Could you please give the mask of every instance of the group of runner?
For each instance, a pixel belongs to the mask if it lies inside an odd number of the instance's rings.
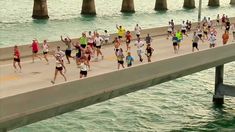
[[[110,41],[110,35],[106,29],[101,37],[97,31],[91,32],[90,30],[87,35],[87,33],[83,32],[81,37],[76,41],[71,40],[68,36],[66,37],[60,36],[61,40],[66,46],[65,52],[61,50],[60,46],[58,46],[56,51],[52,50],[50,53],[55,57],[56,61],[56,65],[54,77],[51,82],[54,84],[57,77],[58,72],[64,77],[65,82],[67,79],[64,73],[66,72],[64,57],[66,57],[68,65],[71,63],[70,57],[75,60],[77,65],[80,70],[80,78],[87,77],[88,72],[91,68],[90,62],[93,57],[95,61],[99,61],[99,58],[104,59],[104,56],[101,50],[102,44],[112,42],[114,46],[114,53],[116,57],[117,61],[117,68],[120,69],[120,67],[125,68],[124,63],[125,61],[127,67],[133,66],[134,58],[131,52],[131,48],[130,44],[132,40],[132,35],[130,31],[126,31],[124,27],[120,25],[116,25],[117,30],[117,37],[115,37],[113,41]],[[217,33],[215,27],[221,25],[225,28],[225,32],[222,37],[223,39],[223,44],[226,44],[229,38],[230,23],[229,18],[223,15],[221,19],[218,19],[219,15],[218,14],[216,23],[212,23],[211,19],[205,17],[202,22],[198,24],[197,31],[193,32],[192,43],[192,51],[194,52],[195,48],[199,51],[198,45],[199,39],[203,42],[207,40],[210,42],[210,48],[215,47],[216,41],[216,37]],[[140,62],[143,62],[143,54],[145,53],[148,62],[151,62],[151,57],[154,51],[151,45],[152,41],[152,37],[148,33],[146,37],[141,36],[141,32],[142,28],[137,24],[135,25],[134,32],[136,36],[136,40],[133,45],[137,47],[137,54]],[[167,39],[171,36],[172,38],[174,53],[178,53],[180,47],[180,43],[183,39],[183,36],[188,36],[188,32],[190,31],[192,26],[191,21],[182,21],[181,30],[176,31],[173,19],[171,20],[168,27],[167,32],[168,32]],[[32,63],[36,57],[42,60],[42,58],[38,54],[39,48],[39,44],[37,39],[34,39],[31,46],[32,50]],[[21,70],[20,57],[20,53],[17,45],[14,48],[14,58],[13,65],[16,70],[17,69],[16,64],[17,62],[20,70]],[[46,60],[46,64],[49,64],[48,56],[49,52],[49,46],[46,40],[44,40],[42,46],[43,56]],[[126,43],[126,57],[121,45],[123,42]],[[77,50],[75,56],[72,56],[73,49]],[[233,36],[235,41],[235,33],[233,30]]]

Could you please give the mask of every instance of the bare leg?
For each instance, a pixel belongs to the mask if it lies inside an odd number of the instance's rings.
[[[66,58],[68,62],[69,65],[70,63],[69,56],[66,55]]]
[[[66,77],[63,73],[62,71],[63,70],[59,71],[62,76],[63,76],[65,81],[67,81]]]
[[[54,84],[58,73],[58,72],[57,68],[56,70],[55,68],[55,72],[53,81],[50,82]]]
[[[17,68],[15,64],[17,62],[13,61],[13,66],[16,71],[17,69]]]
[[[21,71],[22,68],[20,62],[18,62],[18,65]]]

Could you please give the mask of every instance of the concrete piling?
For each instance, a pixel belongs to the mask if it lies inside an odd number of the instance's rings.
[[[159,11],[160,9],[160,11],[163,10],[167,10],[167,0],[156,0],[155,5],[155,10]]]
[[[121,12],[124,12],[131,13],[135,12],[134,5],[134,0],[123,0],[122,3],[122,7]]]
[[[220,90],[220,88],[223,84],[224,67],[224,66],[225,65],[221,65],[216,67],[215,78],[215,90],[213,98],[213,101],[215,105],[220,105],[224,104],[224,96]]]
[[[47,0],[34,0],[33,12],[32,17],[35,19],[47,19],[49,18],[48,14],[47,5]]]
[[[231,5],[235,5],[235,0],[231,0],[230,3]]]
[[[220,5],[220,1],[218,0],[209,0],[208,5],[209,6],[216,7],[214,6],[219,6]]]
[[[90,15],[96,15],[95,2],[94,0],[83,0],[82,7],[82,9],[81,14]]]
[[[191,9],[195,8],[195,0],[184,0],[184,4],[183,7],[186,8]]]

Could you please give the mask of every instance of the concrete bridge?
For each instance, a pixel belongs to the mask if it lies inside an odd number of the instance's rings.
[[[92,77],[85,79],[72,81],[70,82],[52,86],[12,96],[0,98],[0,132],[2,132],[35,122],[51,117],[81,108],[97,103],[132,92],[181,77],[197,72],[211,68],[216,66],[215,85],[215,91],[213,99],[214,103],[220,105],[224,103],[224,96],[235,96],[235,87],[223,84],[223,78],[224,64],[235,61],[235,43],[194,53],[188,54],[155,62],[149,64],[141,65],[119,71],[115,71],[97,76]]]
[[[47,0],[34,0],[33,13],[32,17],[35,19],[47,19],[49,18],[47,6]],[[95,1],[96,0],[83,0],[81,14],[91,15],[95,15],[96,14]],[[135,12],[134,5],[134,0],[123,0],[122,3],[121,12],[131,12],[131,13]],[[158,11],[159,10],[167,10],[167,0],[156,0],[154,9]],[[195,4],[195,0],[184,0],[184,2],[183,7],[191,9],[196,7]],[[220,4],[220,0],[209,0],[208,2],[208,6],[219,6]],[[235,5],[235,0],[231,0],[230,4]]]

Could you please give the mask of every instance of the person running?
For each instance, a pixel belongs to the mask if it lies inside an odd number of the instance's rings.
[[[53,54],[53,56],[54,56],[56,60],[56,64],[54,77],[52,81],[50,82],[53,84],[54,84],[57,77],[58,72],[60,72],[60,73],[63,77],[66,82],[67,80],[67,79],[65,75],[64,73],[65,73],[66,73],[66,69],[64,65],[64,64],[60,58],[61,57],[57,54]],[[63,74],[63,69],[64,71],[64,72]]]
[[[212,22],[210,19],[210,17],[208,17],[207,25],[208,27],[209,32],[211,28],[213,23]]]
[[[99,54],[100,56],[101,54],[102,61],[104,57],[101,51],[101,45],[103,42],[103,38],[98,35],[100,34],[97,33],[95,38],[94,41],[96,45],[96,49],[97,53],[96,61],[98,61]]]
[[[81,47],[83,48],[87,48],[86,47],[88,43],[87,36],[86,38],[86,33],[84,31],[82,34],[82,37],[79,38],[79,42]]]
[[[137,37],[140,37],[140,34],[141,28],[137,23],[134,29],[135,32]]]
[[[93,52],[91,47],[89,45],[86,47],[84,52],[87,59],[87,65],[89,69],[90,70],[91,70],[90,66],[90,62],[91,58]]]
[[[139,57],[139,61],[142,62],[143,62],[143,60],[142,56],[143,50],[142,49],[144,45],[144,42],[140,40],[142,39],[138,38],[137,39],[136,43],[135,41],[135,46],[137,46],[137,54]]]
[[[65,52],[61,50],[60,46],[57,46],[57,51],[54,53],[59,56],[60,60],[64,63],[64,60]]]
[[[82,55],[83,49],[79,43],[79,42],[74,43],[76,44],[72,43],[72,44],[76,49],[77,50],[76,57],[76,63],[79,68],[80,63],[80,59]]]
[[[94,34],[93,36],[91,31],[88,32],[88,38],[87,36],[88,40],[88,44],[92,50],[93,52],[94,55],[95,53],[95,49],[94,38]]]
[[[177,39],[176,34],[173,34],[172,40],[173,44],[174,53],[177,54],[178,52],[177,45],[178,47],[178,37]]]
[[[146,53],[146,57],[147,55],[148,62],[151,62],[151,57],[154,50],[149,43],[148,45],[147,43]]]
[[[121,64],[122,68],[126,68],[124,66],[124,57],[125,59],[122,48],[121,47],[117,53],[117,58],[118,68],[119,71],[120,67]]]
[[[172,36],[172,28],[173,30],[170,20],[169,22],[167,32],[167,39],[169,39],[169,36]]]
[[[87,77],[88,71],[88,66],[89,68],[87,61],[86,60],[82,58],[81,60],[80,69],[80,78]]]
[[[37,54],[39,50],[39,45],[37,39],[34,39],[32,45],[29,47],[32,47],[32,63],[34,63],[34,58],[37,57],[41,60],[42,60],[40,56],[37,55]]]
[[[21,73],[22,66],[21,68],[20,57],[20,52],[17,45],[15,45],[14,48],[13,53],[14,57],[13,62],[13,66],[15,70],[16,73],[17,70],[16,63],[18,63],[18,66]]]
[[[113,40],[114,46],[115,55],[117,56],[117,52],[119,51],[120,44],[121,46],[120,39],[117,38],[119,37],[115,37],[114,42]]]
[[[62,34],[61,36],[61,40],[67,47],[65,51],[66,58],[68,62],[69,65],[70,63],[69,57],[70,58],[74,58],[71,56],[72,48],[72,43],[71,45],[72,40],[67,36],[67,37],[63,39]]]
[[[131,56],[131,52],[128,52],[126,58],[127,67],[131,67],[133,62],[134,62],[134,58]]]
[[[171,20],[172,32],[176,31],[175,30],[175,26],[174,21],[172,18]]]
[[[110,37],[110,35],[107,30],[104,30],[104,34],[105,32],[104,37],[105,44],[108,44]]]
[[[150,44],[151,46],[152,38],[149,33],[148,33],[145,39],[146,44]]]
[[[121,26],[118,26],[116,23],[116,27],[118,30],[118,38],[121,40],[125,34],[126,30]]]
[[[223,45],[227,44],[229,38],[229,34],[227,30],[226,29],[223,35],[222,34]]]
[[[208,31],[208,26],[204,25],[203,28],[203,36],[204,40],[207,40],[208,38],[208,33],[209,29]]]
[[[221,19],[222,25],[221,24],[221,28],[222,30],[223,26],[225,26],[226,18],[224,13]]]
[[[192,40],[192,52],[194,52],[195,47],[199,52],[198,43],[200,39],[200,37],[196,34],[198,33],[194,32]],[[201,40],[202,40],[202,39],[201,38]]]
[[[230,27],[231,25],[229,19],[226,19],[225,25],[225,29],[229,34]]]
[[[185,21],[183,21],[181,26],[181,30],[182,34],[188,36],[186,32],[187,30],[187,24],[186,26]]]
[[[131,35],[130,31],[127,31],[125,38],[126,36],[126,52],[131,49],[130,44],[132,36]]]
[[[43,54],[45,59],[47,63],[48,65],[49,63],[49,61],[47,57],[49,50],[49,46],[47,42],[47,40],[44,40],[42,47],[43,51]]]
[[[216,36],[212,33],[211,32],[209,39],[208,39],[210,43],[210,46],[208,47],[212,48],[215,47],[216,43]]]
[[[178,44],[178,50],[179,52],[181,42],[183,39],[183,35],[181,31],[180,33],[179,29],[176,34],[177,39],[178,41],[177,46]]]
[[[197,31],[197,34],[200,39],[202,39],[203,33],[201,29],[200,30],[200,26]]]
[[[220,17],[218,13],[217,15],[217,20],[216,18],[217,26],[221,25],[220,24]]]

